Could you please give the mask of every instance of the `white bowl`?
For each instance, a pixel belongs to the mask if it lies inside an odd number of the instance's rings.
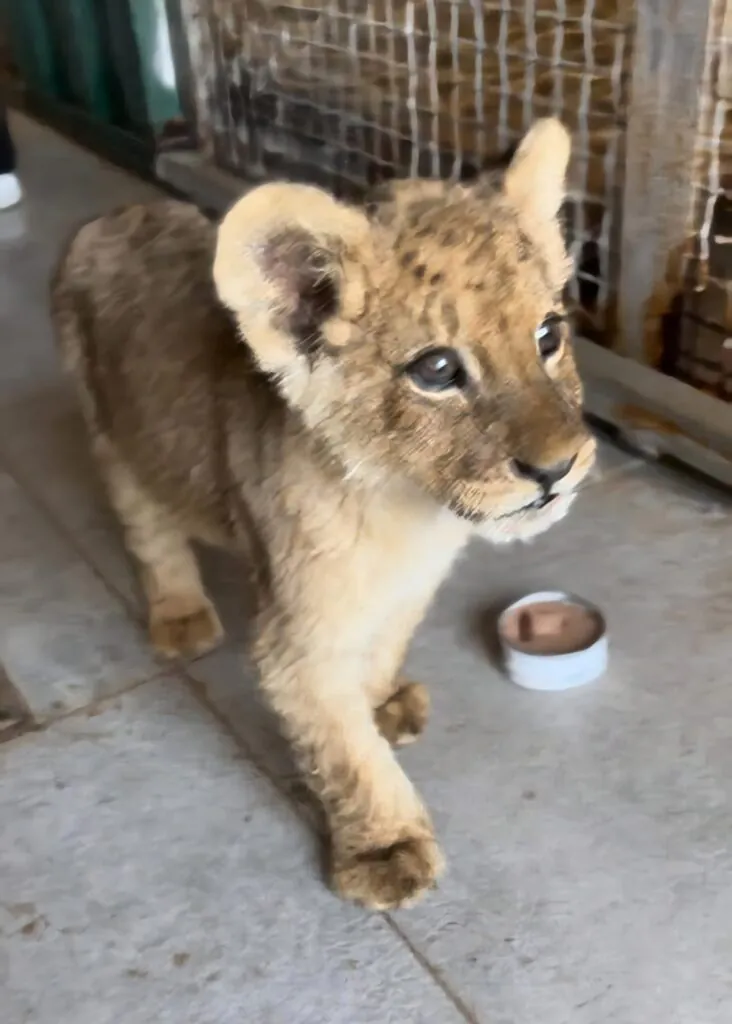
[[[498,629],[505,669],[509,677],[515,684],[527,689],[543,691],[561,691],[585,685],[596,680],[606,671],[608,660],[608,648],[605,621],[599,610],[583,599],[561,592],[539,592],[527,595],[506,608],[499,618]],[[558,654],[535,654],[520,650],[513,646],[505,635],[506,618],[516,610],[529,604],[549,601],[579,605],[594,613],[602,625],[602,630],[598,639],[589,646],[580,650]]]

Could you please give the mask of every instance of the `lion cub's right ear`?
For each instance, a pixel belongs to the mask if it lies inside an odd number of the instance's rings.
[[[339,334],[334,321],[356,315],[363,300],[360,276],[354,271],[353,255],[368,245],[372,228],[362,211],[346,206],[316,187],[286,183],[269,183],[253,189],[233,206],[219,226],[213,273],[219,298],[233,312],[245,338],[265,372],[286,376],[311,356],[321,342],[324,324],[330,321],[333,327],[327,332],[328,342],[336,344]]]
[[[565,196],[565,180],[571,153],[571,138],[569,132],[557,118],[544,118],[535,122],[520,143],[505,174],[504,191],[508,198],[531,219],[541,223],[553,220],[558,214]]]

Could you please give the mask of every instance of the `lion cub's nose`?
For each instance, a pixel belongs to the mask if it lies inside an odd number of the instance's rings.
[[[535,466],[518,459],[512,459],[511,467],[514,474],[524,479],[530,480],[536,483],[545,491],[549,491],[562,479],[569,473],[576,461],[576,456],[569,459],[544,467]]]

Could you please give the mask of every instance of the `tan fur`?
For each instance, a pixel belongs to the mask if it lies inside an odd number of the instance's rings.
[[[565,131],[555,122],[543,122],[528,135],[504,179],[487,178],[469,186],[419,182],[396,183],[368,212],[343,205],[316,188],[286,184],[264,185],[239,200],[216,231],[195,209],[171,202],[129,208],[90,223],[75,236],[59,268],[53,287],[53,309],[64,360],[76,380],[99,467],[142,573],[153,642],[165,655],[199,653],[217,642],[222,628],[202,585],[189,540],[197,538],[243,551],[255,575],[259,600],[253,650],[265,693],[281,719],[309,783],[322,800],[331,828],[333,885],[339,893],[375,909],[407,904],[435,883],[443,864],[428,813],[389,746],[415,737],[427,722],[428,698],[422,687],[399,680],[399,669],[412,632],[464,544],[476,529],[495,542],[532,538],[564,515],[595,454],[580,415],[581,390],[569,346],[542,363],[534,335],[544,316],[558,310],[569,269],[557,220],[569,147]],[[460,351],[470,384],[460,391],[426,393],[403,369],[410,359],[436,344]],[[527,507],[541,495],[537,483],[517,472],[515,460],[541,467],[574,458],[573,468],[553,489],[558,496],[546,508]]]

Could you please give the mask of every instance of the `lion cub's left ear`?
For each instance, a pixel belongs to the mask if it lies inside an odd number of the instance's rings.
[[[307,361],[324,339],[337,346],[344,321],[358,314],[363,298],[363,285],[353,257],[369,244],[372,227],[363,212],[341,203],[317,187],[287,183],[269,183],[253,189],[233,206],[219,225],[213,274],[219,298],[234,314],[245,338],[264,372],[286,376]]]
[[[552,118],[538,120],[522,140],[505,174],[503,188],[507,197],[530,218],[545,221],[555,219],[565,198],[567,168],[571,153],[571,139],[568,131],[559,120]]]

